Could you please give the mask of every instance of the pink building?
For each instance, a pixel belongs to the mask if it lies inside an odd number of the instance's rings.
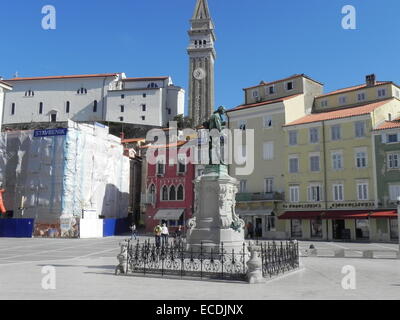
[[[163,148],[156,151],[156,153],[166,151],[164,157],[165,161],[161,161],[156,164],[149,164],[146,160],[145,169],[147,171],[144,175],[145,179],[144,184],[145,192],[142,204],[144,204],[144,210],[142,217],[146,228],[146,232],[152,232],[157,224],[167,223],[171,235],[176,230],[179,225],[186,227],[187,220],[191,218],[193,213],[194,193],[195,165],[191,163],[187,164],[182,163],[170,158],[170,152],[178,152],[186,142],[179,142],[163,146]],[[152,146],[147,146],[143,148],[152,148]]]

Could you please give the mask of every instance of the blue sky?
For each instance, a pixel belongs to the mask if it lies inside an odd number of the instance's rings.
[[[376,73],[379,80],[391,80],[400,83],[400,44],[397,33],[400,28],[400,0],[291,0],[283,1],[261,0],[207,0],[216,26],[217,41],[216,82],[216,105],[223,105],[230,108],[243,103],[243,88],[257,84],[262,80],[271,81],[299,73],[304,73],[325,84],[326,91],[362,83],[366,74]],[[121,72],[125,72],[129,77],[171,75],[175,84],[188,88],[188,58],[186,52],[188,41],[187,31],[196,0],[154,0],[150,1],[126,0],[45,0],[15,0],[2,3],[0,14],[0,28],[2,32],[0,56],[0,75],[8,79],[18,70],[20,76],[29,76]],[[55,6],[57,13],[57,30],[46,31],[41,28],[42,7],[49,4]],[[357,30],[344,30],[341,26],[343,5],[353,5],[357,11]]]

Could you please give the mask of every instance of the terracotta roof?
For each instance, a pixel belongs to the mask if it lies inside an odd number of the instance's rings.
[[[6,82],[0,80],[0,84],[2,84],[9,87],[12,87],[12,85]]]
[[[158,80],[164,80],[170,78],[167,76],[163,76],[161,77],[143,77],[133,78],[129,78],[121,79],[124,81],[141,81]]]
[[[261,106],[268,105],[285,101],[298,96],[302,94],[295,94],[290,96],[284,97],[277,99],[266,101],[261,102],[252,104],[247,104],[241,105],[227,111],[228,112],[236,111],[251,108]]]
[[[144,138],[132,138],[130,139],[124,139],[120,142],[123,143],[129,143],[143,141],[147,140]]]
[[[183,146],[185,144],[189,142],[187,141],[179,141],[174,143],[163,145],[156,145],[158,144],[152,145],[150,144],[145,146],[141,146],[140,149],[157,149],[170,148]]]
[[[350,92],[356,90],[364,88],[368,87],[367,86],[367,84],[361,84],[363,85],[358,85],[346,88],[339,89],[322,95],[316,96],[316,98],[321,98],[337,94],[342,93]],[[371,87],[389,84],[390,84],[394,83],[390,81],[377,81],[375,85]]]
[[[400,128],[400,118],[399,118],[392,121],[386,121],[377,127],[374,131],[384,130],[391,129]]]
[[[304,74],[296,74],[289,77],[283,79],[277,80],[271,82],[261,83],[258,85],[245,88],[242,90],[245,90],[259,87],[260,86],[266,86],[274,84],[281,82],[286,81],[300,77],[303,77],[319,84],[323,85],[322,83],[315,80],[311,78]]]
[[[57,79],[62,79],[81,78],[87,78],[106,77],[111,77],[116,76],[119,74],[117,73],[110,73],[106,74],[97,74],[77,75],[72,75],[58,76],[54,76],[34,77],[24,77],[26,78],[20,77],[7,80],[8,81],[14,81],[33,80],[38,80]]]
[[[395,99],[394,98],[390,98],[385,100],[373,103],[365,104],[360,106],[345,108],[340,109],[328,112],[324,112],[311,114],[303,117],[288,124],[284,127],[290,126],[316,122],[330,120],[338,119],[368,114],[377,108]]]

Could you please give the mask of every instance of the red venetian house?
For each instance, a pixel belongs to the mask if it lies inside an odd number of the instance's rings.
[[[144,206],[143,218],[146,232],[152,232],[157,224],[166,223],[169,228],[170,234],[176,231],[179,225],[185,228],[187,220],[191,218],[193,213],[194,191],[195,165],[190,162],[186,164],[175,160],[180,157],[170,157],[170,152],[178,154],[181,149],[187,142],[185,141],[179,141],[163,146],[146,146],[142,149],[147,149],[152,148],[157,149],[154,155],[158,155],[159,152],[163,153],[162,160],[157,162],[157,164],[150,164],[147,160],[144,165],[147,171],[144,175],[145,179],[143,187],[144,189],[142,203]],[[187,155],[190,156],[190,151],[187,151]]]

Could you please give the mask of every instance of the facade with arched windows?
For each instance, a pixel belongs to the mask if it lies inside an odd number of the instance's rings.
[[[179,225],[186,226],[187,220],[191,218],[193,213],[194,193],[194,186],[193,181],[195,178],[195,165],[191,164],[180,165],[173,160],[168,159],[169,152],[166,152],[166,159],[164,165],[154,164],[149,164],[145,159],[143,166],[147,176],[144,177],[145,183],[143,193],[145,201],[142,201],[142,206],[141,221],[145,224],[147,233],[153,232],[155,226],[160,223],[166,223],[172,233]],[[178,153],[183,143],[173,144],[166,147],[164,146],[167,150],[176,149]]]

